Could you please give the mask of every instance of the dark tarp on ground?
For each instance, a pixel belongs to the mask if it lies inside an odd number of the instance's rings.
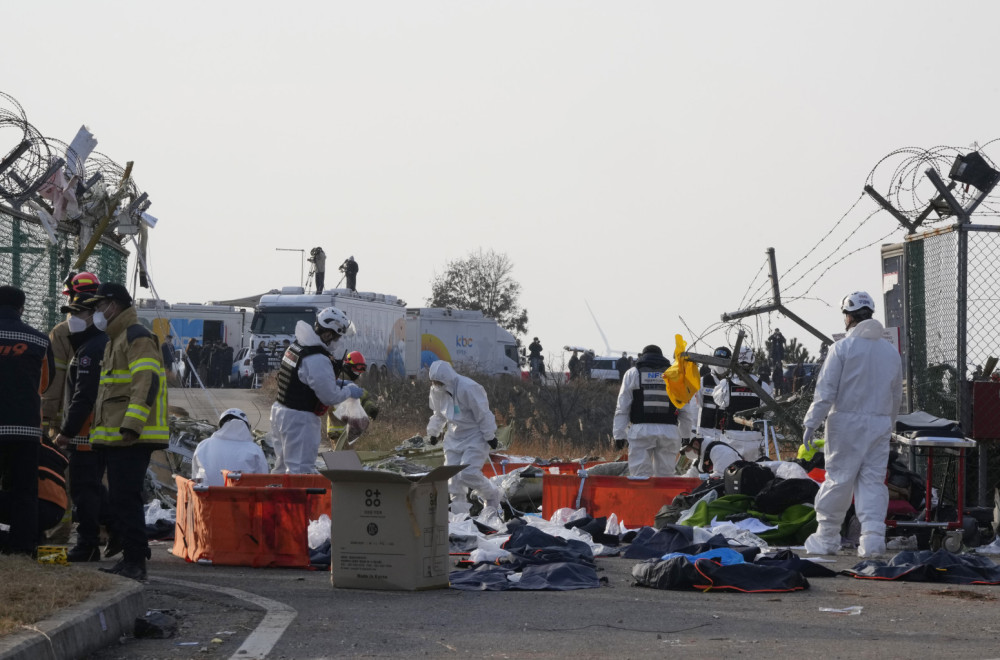
[[[762,554],[753,561],[758,565],[779,567],[799,572],[807,578],[817,578],[836,577],[837,573],[822,565],[810,560],[801,558],[790,550],[784,549]]]
[[[816,530],[815,510],[810,506],[801,504],[790,506],[779,515],[768,515],[751,508],[753,497],[744,495],[727,495],[708,503],[699,501],[692,516],[683,522],[683,525],[695,527],[708,527],[714,518],[721,522],[731,515],[747,513],[770,525],[776,525],[778,529],[766,531],[756,535],[771,545],[801,545],[808,536]]]
[[[568,522],[564,525],[567,529],[578,528],[590,534],[594,542],[607,546],[618,546],[620,542],[619,536],[605,533],[607,525],[607,517],[603,517],[593,518],[589,516],[585,516]]]
[[[898,553],[887,562],[880,560],[865,560],[842,572],[846,575],[861,579],[869,579],[948,583],[953,584],[971,584],[1000,585],[1000,567],[987,557],[965,554],[957,555],[941,549],[936,551],[907,551]]]
[[[565,539],[551,535],[539,529],[525,524],[513,528],[510,538],[501,547],[515,556],[504,560],[505,564],[515,569],[525,566],[558,562],[569,562],[582,564],[593,567],[595,565],[592,549],[587,543],[573,539]]]
[[[577,563],[563,562],[556,562],[547,564],[526,566],[520,574],[520,580],[515,582],[508,580],[508,576],[514,575],[517,571],[501,566],[486,564],[481,564],[474,569],[463,571],[454,571],[449,574],[450,585],[452,589],[474,591],[533,590],[571,590],[600,587],[601,583],[594,567]]]
[[[783,592],[809,589],[809,584],[805,577],[799,572],[780,567],[746,563],[723,566],[709,559],[699,559],[693,562],[688,557],[675,557],[668,560],[648,560],[633,567],[632,574],[638,586],[674,590],[725,590],[751,593],[762,592]]]
[[[644,527],[639,530],[632,542],[622,555],[624,558],[639,559],[657,559],[669,553],[678,553],[694,555],[716,548],[729,548],[742,554],[745,561],[753,561],[761,549],[756,547],[732,546],[724,536],[716,535],[701,543],[693,543],[693,529],[685,526],[669,524],[658,530],[650,527]]]

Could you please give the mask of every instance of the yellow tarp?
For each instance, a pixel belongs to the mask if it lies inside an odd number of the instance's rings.
[[[673,363],[662,375],[668,395],[672,403],[679,409],[683,408],[695,395],[700,388],[700,377],[697,365],[680,355],[685,352],[686,344],[681,335],[677,334],[675,338],[676,343]]]

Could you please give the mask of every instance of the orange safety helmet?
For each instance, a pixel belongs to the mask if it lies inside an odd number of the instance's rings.
[[[72,276],[67,280],[63,295],[74,296],[85,293],[88,294],[94,294],[100,284],[99,278],[93,273],[84,271]]]
[[[351,375],[352,380],[355,379],[365,372],[367,367],[365,359],[361,352],[357,351],[352,351],[346,355],[343,361],[343,366]]]

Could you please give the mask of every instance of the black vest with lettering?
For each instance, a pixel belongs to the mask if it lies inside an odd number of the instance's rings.
[[[730,430],[748,430],[745,426],[736,422],[733,417],[743,411],[760,407],[762,404],[760,397],[755,393],[746,384],[736,384],[730,378],[729,382],[730,400],[730,404],[725,413],[725,429]]]
[[[677,410],[671,402],[667,393],[665,383],[662,378],[662,374],[670,364],[668,360],[661,356],[651,355],[640,358],[635,367],[638,372],[640,387],[633,390],[633,398],[628,419],[634,424],[677,424]]]
[[[278,384],[277,401],[288,408],[313,413],[320,409],[320,402],[314,391],[300,380],[298,373],[302,360],[310,355],[322,353],[328,355],[326,348],[322,346],[302,346],[294,341],[286,350],[282,358],[277,378]]]
[[[713,392],[717,382],[713,375],[708,375],[702,376],[702,408],[699,422],[699,426],[703,428],[721,429],[725,416],[715,403],[713,396]]]

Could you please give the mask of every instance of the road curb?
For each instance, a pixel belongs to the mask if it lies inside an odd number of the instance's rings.
[[[123,635],[132,631],[135,619],[145,612],[143,585],[132,580],[114,576],[114,583],[111,588],[97,593],[82,602],[59,611],[52,617],[36,624],[32,630],[12,634],[0,639],[0,660],[57,660],[81,657],[115,642]]]

